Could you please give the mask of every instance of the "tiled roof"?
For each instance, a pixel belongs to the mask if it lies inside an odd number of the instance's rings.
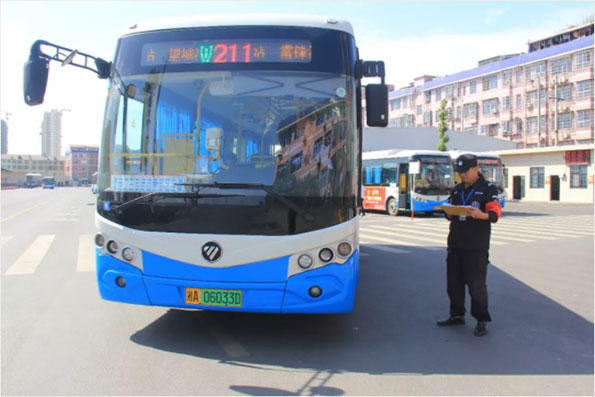
[[[472,69],[435,79],[426,83],[420,87],[420,91],[424,91],[430,89],[450,84],[455,82],[467,80],[476,77],[512,68],[520,65],[532,63],[544,59],[594,46],[594,35],[576,39],[566,43],[550,47],[537,51],[506,59],[502,61],[488,64]],[[391,99],[413,93],[413,86],[409,89],[394,91],[389,94],[389,99]]]

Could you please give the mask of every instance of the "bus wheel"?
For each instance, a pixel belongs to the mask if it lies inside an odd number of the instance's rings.
[[[387,211],[389,215],[394,216],[398,215],[398,211],[399,212],[395,198],[389,198],[386,205]]]

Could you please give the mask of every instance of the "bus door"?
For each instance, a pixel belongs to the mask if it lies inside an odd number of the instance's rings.
[[[399,164],[398,173],[399,180],[398,181],[399,201],[398,205],[399,209],[409,209],[409,183],[408,164],[406,163]]]

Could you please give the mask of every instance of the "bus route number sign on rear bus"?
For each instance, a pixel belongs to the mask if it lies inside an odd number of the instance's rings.
[[[309,63],[312,58],[312,47],[310,41],[303,40],[258,39],[260,40],[219,40],[187,41],[152,43],[143,45],[141,55],[141,65],[146,66],[170,64],[199,64],[272,62],[283,63]]]

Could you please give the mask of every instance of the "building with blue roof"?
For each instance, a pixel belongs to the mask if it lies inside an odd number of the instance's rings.
[[[516,142],[518,147],[530,148],[594,143],[593,104],[593,80],[594,76],[593,57],[594,38],[592,23],[571,31],[565,31],[553,36],[529,43],[530,48],[527,54],[499,56],[483,61],[481,66],[442,77],[423,75],[408,86],[389,93],[390,115],[390,125],[394,127],[434,127],[438,125],[438,115],[442,100],[446,101],[447,120],[450,130],[482,135]]]

